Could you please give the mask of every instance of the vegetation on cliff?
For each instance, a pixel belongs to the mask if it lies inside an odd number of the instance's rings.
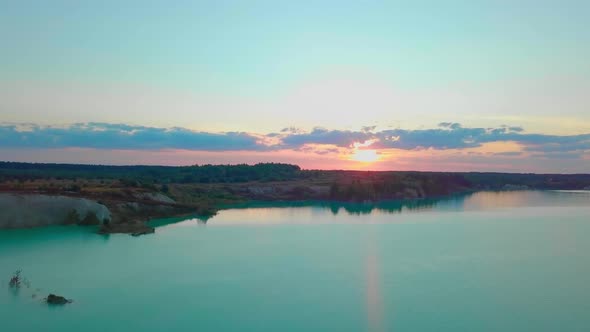
[[[128,187],[144,186],[149,188],[156,184],[179,183],[234,183],[254,181],[259,181],[263,182],[293,180],[298,178],[303,174],[299,166],[287,164],[273,163],[262,163],[254,165],[239,164],[235,165],[201,165],[176,167],[166,166],[124,166],[90,165],[56,164],[5,162],[0,162],[0,182],[11,180],[24,181],[50,178],[68,180],[85,179],[118,180]],[[78,190],[80,186],[72,185],[70,189],[74,191]]]

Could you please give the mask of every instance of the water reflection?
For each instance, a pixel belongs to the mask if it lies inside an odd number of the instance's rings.
[[[302,331],[322,328],[327,331],[437,331],[450,324],[453,331],[513,330],[518,331],[583,331],[590,323],[587,313],[590,290],[587,284],[589,275],[590,194],[555,192],[505,192],[501,193],[481,193],[447,200],[374,204],[371,215],[359,214],[353,204],[284,204],[221,211],[208,223],[212,226],[229,222],[231,227],[199,227],[196,219],[186,221],[194,228],[171,228],[146,237],[113,236],[107,245],[87,227],[68,226],[0,232],[0,317],[27,317],[23,319],[3,319],[2,324],[4,331],[74,331],[89,324],[101,331],[157,330],[252,331]],[[19,267],[44,288],[34,300],[28,288],[21,288],[19,295],[7,293],[8,278]],[[75,299],[73,306],[47,307],[41,301],[50,291]],[[489,213],[445,213],[440,210],[468,210],[496,209]],[[172,218],[153,222],[168,226],[185,218]],[[270,223],[298,224],[278,227],[257,226]],[[122,312],[132,319],[108,320]],[[425,220],[447,221],[443,223],[419,223]],[[335,222],[355,224],[315,226]],[[398,219],[404,223],[382,224]]]
[[[226,206],[225,208],[234,209],[279,208],[320,208],[330,210],[333,215],[337,215],[343,211],[350,215],[365,215],[373,213],[377,211],[393,214],[394,213],[400,213],[408,211],[419,211],[430,210],[437,208],[448,210],[463,210],[465,201],[474,194],[466,194],[448,197],[443,199],[424,199],[371,202],[356,203],[352,202],[314,201],[290,202],[262,202],[239,204]]]
[[[217,216],[211,217],[185,217],[162,219],[149,222],[152,226],[157,227],[168,226],[174,224],[179,226],[201,224],[206,224],[211,220],[215,224],[270,224],[295,222],[300,223],[341,222],[349,219],[341,216],[361,216],[372,215],[378,219],[362,219],[366,221],[373,220],[384,220],[386,215],[410,213],[442,212],[480,211],[511,208],[534,207],[585,206],[590,207],[590,192],[550,191],[490,191],[465,194],[436,199],[421,199],[357,203],[343,202],[321,201],[279,202],[256,202],[224,206]]]
[[[533,206],[590,205],[590,191],[480,191],[482,192],[469,193],[440,198],[383,201],[379,202],[365,202],[361,203],[324,201],[282,202],[260,202],[231,205],[226,207],[232,209],[275,208],[286,208],[307,207],[329,209],[334,216],[344,211],[350,215],[364,215],[376,212],[383,212],[392,214],[406,212],[418,212],[431,210],[446,211],[483,210],[499,208]]]
[[[384,325],[382,293],[380,279],[380,259],[378,250],[376,247],[376,240],[374,235],[371,231],[370,238],[366,242],[368,246],[365,261],[366,303],[368,331],[374,332],[385,331]]]

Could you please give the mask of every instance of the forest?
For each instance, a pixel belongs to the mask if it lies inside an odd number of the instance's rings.
[[[0,162],[0,190],[8,191],[18,189],[58,192],[75,192],[92,191],[92,187],[104,187],[128,190],[135,188],[166,193],[191,199],[214,201],[253,200],[303,200],[316,199],[342,201],[372,201],[396,199],[437,197],[481,190],[507,190],[530,189],[577,190],[590,188],[590,174],[529,174],[507,173],[457,172],[359,171],[335,170],[304,170],[294,164],[270,163],[226,165],[162,166],[120,166]]]

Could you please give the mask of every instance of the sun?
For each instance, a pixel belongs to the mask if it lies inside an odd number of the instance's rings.
[[[351,157],[353,160],[366,163],[369,163],[377,161],[380,157],[376,150],[356,150],[352,153]]]
[[[364,142],[354,142],[351,146],[352,150],[352,154],[350,156],[351,159],[359,162],[366,163],[370,163],[378,161],[380,159],[380,155],[377,150],[371,149],[366,148],[370,146],[378,140],[376,139],[372,139]]]

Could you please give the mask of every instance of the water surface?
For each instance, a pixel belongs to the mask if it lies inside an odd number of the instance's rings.
[[[4,331],[394,331],[588,331],[590,326],[590,193],[586,192],[490,192],[438,201],[392,202],[369,205],[317,203],[242,206],[223,211],[207,221],[170,219],[154,221],[157,234],[136,238],[124,235],[98,236],[91,229],[76,226],[0,231],[0,329]],[[39,300],[50,292],[73,298],[75,302],[65,307],[48,307]],[[20,268],[31,284],[13,292],[7,285],[10,274]]]

